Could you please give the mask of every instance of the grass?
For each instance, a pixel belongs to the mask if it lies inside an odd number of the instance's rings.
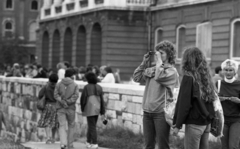
[[[100,132],[98,132],[98,142],[99,146],[114,149],[143,149],[144,142],[142,134],[135,134],[130,130],[124,129],[120,127],[114,127],[110,128],[104,129]],[[170,136],[170,148],[173,149],[184,149],[183,141],[185,141],[182,138],[178,137]],[[220,142],[213,142],[209,141],[209,148],[212,149],[217,149],[221,148],[221,146]]]

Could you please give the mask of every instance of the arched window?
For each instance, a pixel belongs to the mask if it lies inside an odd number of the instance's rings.
[[[177,56],[177,60],[181,60],[182,56],[182,51],[183,53],[184,48],[186,45],[186,26],[184,25],[179,25],[181,26],[177,27],[176,34],[176,46]]]
[[[162,41],[163,39],[163,32],[162,28],[157,28],[155,31],[155,45]]]
[[[13,9],[13,0],[6,0],[6,3],[5,8],[8,9]]]
[[[6,22],[5,26],[5,30],[12,30],[12,23],[10,22]]]
[[[36,35],[37,37],[36,32],[36,31],[38,27],[38,24],[36,22],[32,22],[29,26],[29,41],[36,41]]]
[[[3,30],[3,36],[6,38],[12,38],[13,37],[13,33],[14,29],[13,26],[13,22],[10,20],[5,20]]]
[[[230,58],[237,60],[240,60],[240,18],[236,19],[231,23],[231,37],[230,52]]]
[[[207,59],[207,60],[211,60],[211,56],[212,42],[212,26],[211,22],[204,22],[206,23],[202,23],[198,25],[197,25],[196,42],[196,46],[201,50],[202,50],[205,55]]]
[[[31,4],[31,10],[38,10],[38,1],[37,0],[33,0]]]

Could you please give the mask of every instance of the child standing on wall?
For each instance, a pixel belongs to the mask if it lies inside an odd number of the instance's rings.
[[[86,144],[87,148],[98,148],[97,139],[97,133],[96,126],[98,118],[98,115],[101,114],[102,116],[102,118],[104,118],[105,110],[102,87],[101,86],[97,84],[97,77],[93,72],[89,72],[85,74],[85,77],[88,83],[84,88],[81,97],[81,109],[83,113],[84,114],[82,115],[87,117],[88,130],[87,131],[87,140]]]

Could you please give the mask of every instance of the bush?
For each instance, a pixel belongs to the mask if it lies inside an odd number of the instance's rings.
[[[104,129],[98,133],[98,142],[99,146],[114,149],[143,149],[144,142],[143,135],[141,134],[135,134],[130,130],[125,129],[120,127],[114,127],[110,128]],[[184,149],[184,139],[179,137],[173,136],[171,135],[169,139],[170,139],[170,148],[173,149]],[[209,148],[212,149],[217,149],[221,148],[221,144],[220,141],[216,142],[213,142],[209,141]]]

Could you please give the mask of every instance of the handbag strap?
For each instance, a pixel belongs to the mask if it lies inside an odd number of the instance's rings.
[[[218,86],[218,90],[217,88],[218,93],[220,93],[221,81],[222,80],[218,80],[218,85],[217,83]]]

